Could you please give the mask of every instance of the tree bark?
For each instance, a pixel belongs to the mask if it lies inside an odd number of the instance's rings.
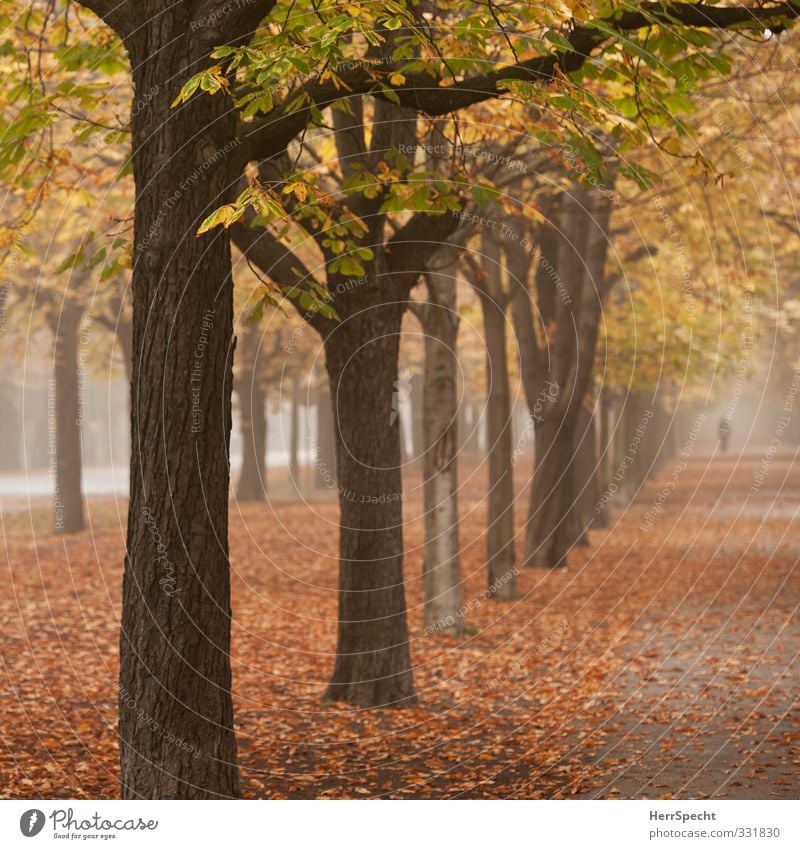
[[[268,444],[268,423],[266,409],[266,393],[256,379],[252,368],[244,367],[236,382],[236,389],[240,404],[240,427],[242,443],[242,465],[236,491],[236,500],[244,502],[261,502],[266,499],[267,485],[267,474],[266,455]]]
[[[336,466],[340,511],[339,623],[336,662],[325,697],[360,706],[400,706],[415,700],[410,660],[403,576],[402,482],[399,419],[392,406],[397,392],[399,340],[404,303],[381,303],[376,299],[370,306],[352,311],[325,339],[326,362],[333,401]]]
[[[128,798],[226,798],[240,795],[231,692],[230,635],[231,616],[228,540],[229,449],[231,418],[233,307],[230,246],[226,232],[195,236],[202,218],[230,198],[230,154],[235,145],[236,119],[226,98],[194,98],[177,112],[170,107],[187,75],[206,64],[210,45],[191,29],[192,4],[155,9],[144,2],[140,22],[122,30],[130,56],[136,94],[150,96],[146,108],[132,110],[132,143],[136,197],[134,227],[133,305],[132,452],[120,654],[120,733],[123,797]],[[225,20],[233,39],[237,9]]]
[[[131,321],[120,317],[119,322],[116,327],[116,337],[119,343],[122,358],[125,371],[125,375],[129,382],[132,378],[132,361],[133,357],[132,338],[132,326]]]
[[[592,413],[583,404],[577,414],[575,456],[572,466],[573,477],[574,507],[572,511],[575,519],[575,538],[578,545],[589,545],[587,534],[595,519],[595,506],[597,502],[597,471],[595,421]]]
[[[424,584],[424,625],[427,633],[443,633],[461,637],[464,630],[463,592],[461,584],[459,528],[457,458],[458,454],[457,341],[459,318],[456,309],[455,279],[450,275],[430,273],[426,276],[428,301],[415,310],[425,335],[425,352],[423,398],[423,464],[425,521]]]
[[[582,538],[581,528],[574,515],[576,488],[576,441],[581,407],[591,382],[600,317],[609,283],[605,273],[611,200],[608,193],[592,193],[575,186],[560,196],[560,239],[554,227],[544,228],[537,278],[538,297],[546,296],[547,325],[544,329],[547,350],[538,350],[532,330],[533,343],[520,348],[529,361],[522,366],[523,378],[533,385],[525,390],[530,403],[531,394],[546,380],[556,388],[557,401],[542,404],[535,430],[536,463],[526,530],[525,565],[559,568],[566,567],[568,549]],[[545,376],[531,382],[524,375],[543,372]]]
[[[574,541],[571,513],[574,488],[574,477],[572,473],[575,437],[575,415],[560,420],[554,416],[545,417],[535,428],[535,467],[531,493],[525,545],[525,565],[553,568],[565,568],[567,564],[567,554]]]
[[[600,528],[606,528],[610,525],[612,504],[610,485],[612,481],[614,453],[613,446],[612,415],[613,415],[610,391],[607,387],[603,387],[599,394],[598,417],[598,447],[596,495],[597,499],[594,506],[594,526]]]
[[[22,442],[23,424],[20,416],[17,401],[20,392],[15,386],[13,380],[8,376],[2,376],[0,380],[0,471],[16,471],[23,468]]]
[[[299,437],[300,421],[300,383],[297,377],[293,376],[291,380],[291,393],[290,450],[289,449],[290,459],[289,465],[290,471],[291,483],[299,492],[300,488]]]
[[[513,487],[511,407],[506,346],[506,317],[507,297],[502,287],[500,250],[492,239],[482,238],[482,245],[486,278],[482,281],[475,281],[482,309],[486,349],[487,408],[486,412],[489,478],[487,545],[488,575],[488,589],[492,596],[499,599],[510,599],[516,596],[517,577],[513,512],[514,491]]]
[[[54,429],[55,467],[55,487],[53,505],[53,528],[55,533],[66,534],[79,532],[85,528],[85,518],[82,482],[81,410],[79,396],[78,346],[83,307],[77,303],[65,301],[62,307],[53,320],[54,342],[54,357],[52,383],[48,396],[48,407],[52,406],[51,425]]]
[[[320,489],[333,489],[336,485],[336,463],[334,443],[334,429],[332,409],[332,399],[328,386],[318,387],[317,394],[317,410],[314,484]]]

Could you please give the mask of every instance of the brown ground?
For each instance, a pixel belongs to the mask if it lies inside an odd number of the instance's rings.
[[[319,703],[335,644],[336,506],[331,500],[233,508],[231,536],[234,573],[234,674],[243,786],[252,797],[734,797],[797,797],[800,786],[798,679],[800,556],[800,468],[787,457],[774,460],[758,492],[749,491],[762,462],[756,457],[691,461],[649,531],[639,526],[674,467],[667,467],[610,530],[591,532],[593,548],[575,551],[568,572],[521,571],[521,598],[513,604],[482,600],[485,578],[481,474],[468,478],[462,503],[465,588],[472,634],[462,641],[420,634],[421,504],[414,476],[408,476],[407,581],[419,706],[395,711],[358,711]],[[34,531],[43,517],[4,516],[0,624],[3,750],[0,756],[0,784],[6,797],[113,797],[118,793],[115,715],[120,568],[124,538],[113,502],[92,502],[93,530],[67,540]]]

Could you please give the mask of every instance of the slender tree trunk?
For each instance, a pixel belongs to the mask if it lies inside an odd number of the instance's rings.
[[[589,545],[587,532],[594,522],[595,515],[594,511],[597,500],[597,469],[595,424],[594,415],[582,405],[578,413],[575,453],[573,464],[573,477],[575,532],[576,545]]]
[[[299,443],[300,413],[300,385],[299,380],[296,376],[291,379],[291,395],[290,448],[290,464],[289,462],[291,483],[299,492],[300,486]]]
[[[612,406],[609,389],[604,387],[600,390],[598,410],[598,446],[596,500],[594,507],[594,526],[600,528],[606,528],[610,525],[611,517],[611,498],[610,485],[612,480],[613,470],[612,417]]]
[[[500,257],[498,248],[492,240],[483,239],[487,278],[485,283],[476,287],[482,307],[486,350],[487,407],[486,411],[489,477],[487,545],[488,571],[488,589],[497,599],[510,599],[516,597],[516,558],[514,540],[511,400],[510,395],[506,346],[506,297],[502,290]]]
[[[621,456],[616,474],[619,479],[619,496],[621,504],[627,504],[634,500],[648,476],[652,458],[648,457],[650,446],[652,421],[654,414],[647,393],[636,392],[627,394],[622,411],[622,429],[623,435],[620,447]]]
[[[317,412],[316,435],[315,464],[315,485],[320,489],[333,489],[336,485],[336,462],[334,444],[334,426],[332,410],[332,399],[328,386],[322,386],[317,391]]]
[[[266,408],[266,394],[257,380],[252,368],[244,366],[236,381],[236,388],[240,404],[240,425],[242,444],[242,465],[236,491],[236,501],[251,502],[260,502],[266,500],[267,484],[267,472],[266,457],[268,437],[268,422]]]
[[[83,308],[75,303],[66,303],[53,321],[54,339],[54,359],[51,391],[53,412],[52,426],[55,430],[55,487],[53,507],[53,528],[56,533],[74,533],[85,529],[84,502],[82,488],[81,410],[79,404],[78,344]]]
[[[23,423],[20,416],[17,401],[19,394],[12,379],[5,376],[0,379],[0,471],[17,471],[23,467],[22,444],[21,436],[23,429]]]
[[[119,343],[126,377],[130,381],[132,374],[132,365],[133,351],[132,346],[133,342],[132,337],[132,323],[120,317],[119,322],[116,326],[116,337]]]
[[[340,546],[339,621],[336,661],[326,695],[329,699],[361,706],[399,706],[415,700],[411,669],[403,578],[402,487],[399,418],[396,414],[397,366],[403,303],[375,304],[346,316],[324,341],[333,403],[336,446],[336,472],[340,509]]]
[[[208,45],[190,31],[191,5],[179,4],[166,9],[143,9],[143,23],[126,35],[136,93],[151,96],[146,107],[132,112],[132,143],[136,196],[134,230],[133,304],[132,455],[120,654],[120,733],[123,797],[128,798],[216,798],[240,795],[231,692],[230,635],[231,614],[228,539],[229,448],[231,420],[233,294],[228,234],[217,231],[197,238],[196,231],[202,219],[230,197],[230,152],[235,146],[235,117],[226,98],[195,98],[176,111],[170,106],[190,71],[207,63]]]
[[[411,425],[412,445],[411,458],[416,465],[424,468],[424,462],[423,455],[427,444],[424,430],[425,402],[424,398],[425,386],[425,376],[418,374],[413,374],[410,379],[409,393],[411,416]]]
[[[424,626],[429,633],[446,633],[458,636],[463,635],[463,592],[461,584],[459,530],[457,458],[458,453],[457,340],[459,322],[455,300],[455,280],[448,275],[427,274],[429,300],[416,311],[425,333],[425,355],[423,401],[423,459],[425,527],[424,580]]]
[[[479,432],[479,422],[480,408],[476,405],[465,401],[459,408],[459,432],[461,443],[460,453],[465,453],[474,454],[478,452]]]
[[[24,425],[29,432],[26,436],[25,443],[27,450],[27,456],[24,461],[33,468],[40,469],[48,468],[50,457],[50,416],[48,412],[48,393],[47,386],[23,386],[23,409],[33,411],[26,418]]]

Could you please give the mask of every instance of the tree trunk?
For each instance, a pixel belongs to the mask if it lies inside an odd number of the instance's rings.
[[[554,228],[547,228],[547,249],[557,253],[557,259],[542,252],[536,278],[552,297],[548,309],[553,311],[554,325],[547,351],[537,351],[533,364],[541,368],[547,363],[547,372],[558,393],[558,402],[545,404],[535,430],[536,465],[526,530],[525,565],[566,568],[568,549],[582,538],[582,529],[575,516],[573,499],[583,486],[575,490],[576,475],[580,475],[576,444],[581,406],[590,386],[603,301],[609,289],[605,271],[611,201],[607,194],[598,192],[590,196],[585,189],[575,186],[561,195],[559,206],[561,238],[552,238]]]
[[[340,509],[339,623],[336,662],[325,697],[359,706],[399,706],[415,700],[410,660],[403,577],[403,548],[400,425],[394,406],[397,392],[399,339],[404,305],[373,303],[370,307],[352,312],[325,339],[326,361],[333,400],[336,467]]]
[[[612,501],[610,488],[613,472],[613,455],[612,406],[609,388],[604,387],[600,390],[598,410],[598,447],[596,495],[596,501],[594,507],[594,526],[600,528],[606,528],[610,525]]]
[[[641,487],[648,477],[651,461],[648,457],[653,411],[648,402],[649,398],[647,393],[631,392],[624,399],[620,413],[622,421],[620,429],[622,433],[619,446],[619,459],[615,476],[618,484],[617,495],[620,504],[627,505],[636,498]]]
[[[514,493],[513,488],[511,405],[506,346],[506,297],[502,289],[500,254],[496,244],[491,239],[484,239],[482,245],[485,262],[486,281],[476,287],[482,307],[486,349],[486,374],[487,396],[486,413],[489,473],[487,549],[488,569],[488,589],[494,598],[509,599],[516,597],[516,564],[513,510]]]
[[[260,502],[266,500],[267,484],[267,471],[266,458],[268,434],[268,422],[266,410],[266,394],[256,379],[252,367],[244,366],[236,381],[236,388],[240,403],[240,426],[242,442],[242,465],[236,491],[236,501],[251,502]]]
[[[413,461],[416,465],[424,468],[424,461],[423,456],[427,442],[424,430],[425,402],[424,398],[425,386],[425,376],[418,374],[413,374],[409,381],[409,399],[410,403],[412,447],[410,457],[406,458]]]
[[[119,343],[126,378],[130,381],[132,377],[132,360],[133,356],[132,343],[132,329],[131,322],[120,316],[116,329],[116,337]]]
[[[553,568],[565,568],[567,554],[574,541],[574,528],[571,520],[574,485],[573,464],[576,427],[576,414],[569,412],[562,420],[555,416],[545,416],[543,421],[537,423],[535,429],[535,465],[526,533],[524,565]]]
[[[332,399],[328,386],[318,388],[317,394],[317,420],[316,424],[315,473],[314,478],[316,486],[321,489],[333,489],[336,485],[336,464],[334,442],[334,427],[332,409]]]
[[[291,417],[290,426],[291,430],[290,435],[290,460],[289,465],[290,471],[291,483],[299,492],[300,488],[299,439],[300,417],[300,384],[299,380],[296,376],[291,379]]]
[[[575,451],[573,466],[573,479],[575,531],[576,545],[589,545],[587,532],[594,522],[597,497],[597,468],[595,422],[593,414],[583,404],[578,412]]]
[[[235,117],[226,98],[199,96],[175,111],[170,105],[191,69],[205,63],[209,45],[190,32],[191,3],[143,14],[143,23],[126,35],[136,93],[150,96],[146,107],[132,111],[132,142],[136,197],[134,226],[133,307],[132,452],[120,654],[120,732],[123,796],[130,799],[238,797],[239,785],[231,692],[230,635],[231,616],[228,541],[229,447],[231,420],[233,297],[228,233],[216,231],[197,238],[199,222],[230,197],[230,152],[235,146]]]
[[[83,310],[79,304],[66,302],[53,321],[54,339],[54,356],[52,384],[49,394],[52,398],[53,410],[52,426],[55,430],[55,486],[53,508],[53,528],[55,533],[74,533],[85,529],[84,502],[82,488],[81,412],[79,398],[78,343]]]
[[[479,423],[480,409],[477,405],[465,402],[460,405],[459,412],[459,418],[460,453],[476,454],[479,449]]]
[[[7,375],[0,378],[0,471],[16,471],[23,468],[22,440],[23,424],[20,417],[17,401],[19,392],[11,378]]]
[[[457,383],[458,363],[456,348],[459,322],[455,301],[455,279],[451,276],[431,273],[426,276],[429,298],[417,312],[425,337],[425,352],[423,402],[423,460],[425,527],[424,582],[424,625],[427,633],[444,633],[461,636],[464,630],[460,559],[457,462],[458,448],[458,410]]]

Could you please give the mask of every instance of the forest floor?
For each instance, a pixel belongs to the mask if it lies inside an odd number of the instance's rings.
[[[800,793],[800,719],[798,673],[800,574],[800,465],[790,457],[775,457],[764,474],[760,455],[668,464],[608,530],[591,531],[591,547],[574,551],[568,571],[519,570],[520,597],[514,602],[485,601],[485,484],[482,471],[462,474],[463,566],[469,635],[460,640],[422,632],[421,621],[422,502],[417,478],[407,475],[406,576],[418,705],[400,710],[358,710],[320,702],[335,650],[337,509],[332,499],[233,506],[231,520],[234,611],[234,683],[243,788],[247,797],[542,798],[586,797],[797,798]],[[0,756],[0,785],[3,797],[112,798],[118,794],[116,723],[117,628],[124,533],[124,503],[90,501],[92,530],[66,539],[39,532],[40,517],[3,516],[0,595],[0,725],[4,744]],[[668,493],[650,528],[645,516],[664,492]],[[528,498],[520,472],[519,523]],[[664,489],[676,473],[676,491]]]

